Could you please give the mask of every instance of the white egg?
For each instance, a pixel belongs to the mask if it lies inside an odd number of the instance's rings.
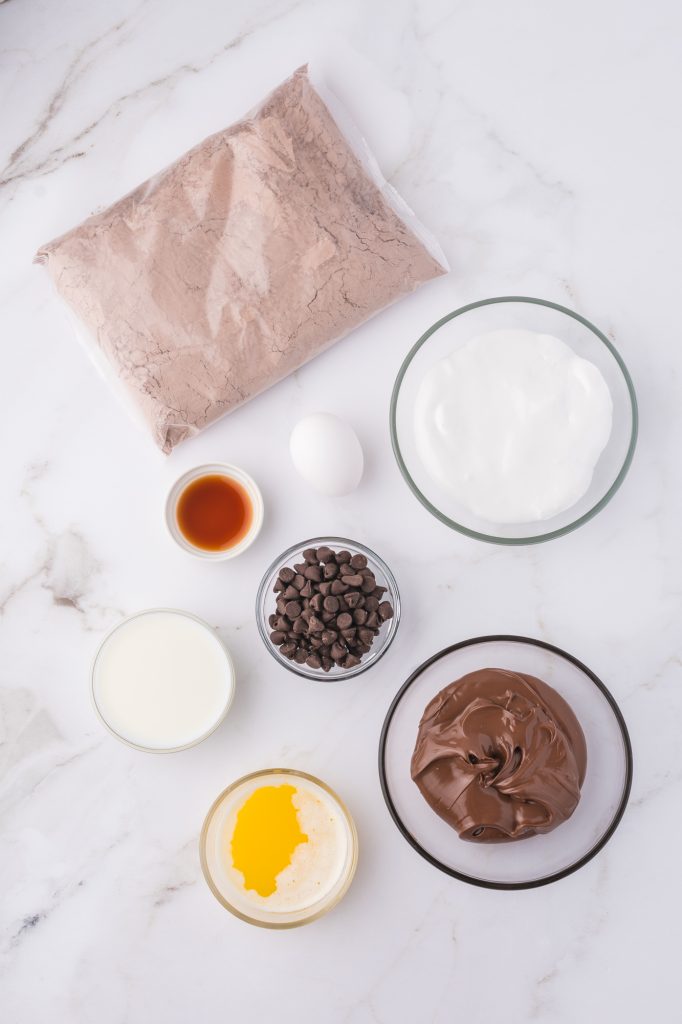
[[[290,439],[290,452],[293,463],[300,476],[320,493],[331,496],[346,495],[357,487],[362,477],[364,465],[363,451],[356,433],[348,423],[330,413],[315,413],[302,418],[293,429]]]

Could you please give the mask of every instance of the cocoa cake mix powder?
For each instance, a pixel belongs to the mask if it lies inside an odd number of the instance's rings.
[[[56,287],[88,329],[89,335],[133,398],[164,452],[279,380],[385,306],[446,270],[398,215],[359,161],[302,67],[245,120],[209,138],[120,201],[39,250],[37,261],[46,263]]]

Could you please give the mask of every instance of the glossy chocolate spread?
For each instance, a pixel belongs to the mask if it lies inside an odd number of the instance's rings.
[[[569,818],[577,806],[586,769],[587,754],[584,734],[571,708],[553,688],[535,677],[493,667],[470,673],[445,687],[427,706],[421,720],[411,764],[411,775],[428,804],[466,840],[482,843],[507,842],[549,832]]]

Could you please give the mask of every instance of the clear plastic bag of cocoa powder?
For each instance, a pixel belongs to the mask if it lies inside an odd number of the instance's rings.
[[[241,121],[209,138],[110,207],[38,250],[36,262],[45,264],[58,291],[75,315],[92,356],[120,391],[121,386],[165,453],[290,373],[386,306],[448,269],[440,248],[381,174],[361,136],[335,98],[320,93],[303,66]]]

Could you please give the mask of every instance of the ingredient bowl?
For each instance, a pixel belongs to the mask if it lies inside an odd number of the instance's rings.
[[[544,885],[562,878],[582,867],[604,847],[615,831],[625,810],[632,780],[632,752],[627,728],[616,702],[604,684],[576,658],[545,642],[522,637],[497,635],[467,640],[442,650],[421,664],[407,679],[392,702],[383,725],[379,751],[379,769],[382,791],[392,818],[405,839],[425,859],[445,873],[471,884],[494,889],[523,889]],[[488,668],[505,669],[533,676],[547,683],[569,704],[582,728],[587,746],[587,768],[579,802],[573,814],[551,832],[511,842],[483,845],[465,841],[428,805],[411,776],[410,765],[420,721],[426,706],[444,687],[471,672]]]
[[[636,445],[638,418],[634,388],[625,364],[609,339],[582,316],[554,303],[539,299],[522,297],[500,297],[472,303],[445,316],[428,329],[409,352],[400,369],[393,390],[390,409],[390,427],[393,450],[401,472],[410,489],[429,512],[446,525],[472,538],[493,543],[519,545],[543,542],[570,532],[589,520],[606,506],[621,484],[630,466]],[[520,329],[556,336],[577,354],[597,367],[610,391],[613,407],[612,429],[609,439],[597,462],[588,489],[576,503],[548,519],[524,523],[497,524],[476,516],[429,475],[418,453],[415,431],[415,407],[423,377],[432,367],[474,338],[489,332],[510,329]]]
[[[297,543],[280,554],[271,564],[264,575],[258,589],[256,601],[256,619],[260,635],[266,647],[275,660],[289,670],[305,678],[326,681],[345,679],[358,675],[375,665],[393,642],[400,620],[400,597],[396,581],[389,567],[376,553],[358,542],[340,537],[317,537]],[[385,598],[393,607],[393,616],[384,622],[370,649],[356,666],[345,668],[334,665],[327,673],[321,668],[313,668],[304,663],[300,664],[284,656],[270,638],[272,628],[269,623],[269,616],[274,613],[277,595],[272,591],[280,569],[302,561],[304,549],[329,547],[334,551],[347,550],[352,556],[357,554],[364,555],[367,560],[367,566],[375,576],[378,585],[386,588]]]

